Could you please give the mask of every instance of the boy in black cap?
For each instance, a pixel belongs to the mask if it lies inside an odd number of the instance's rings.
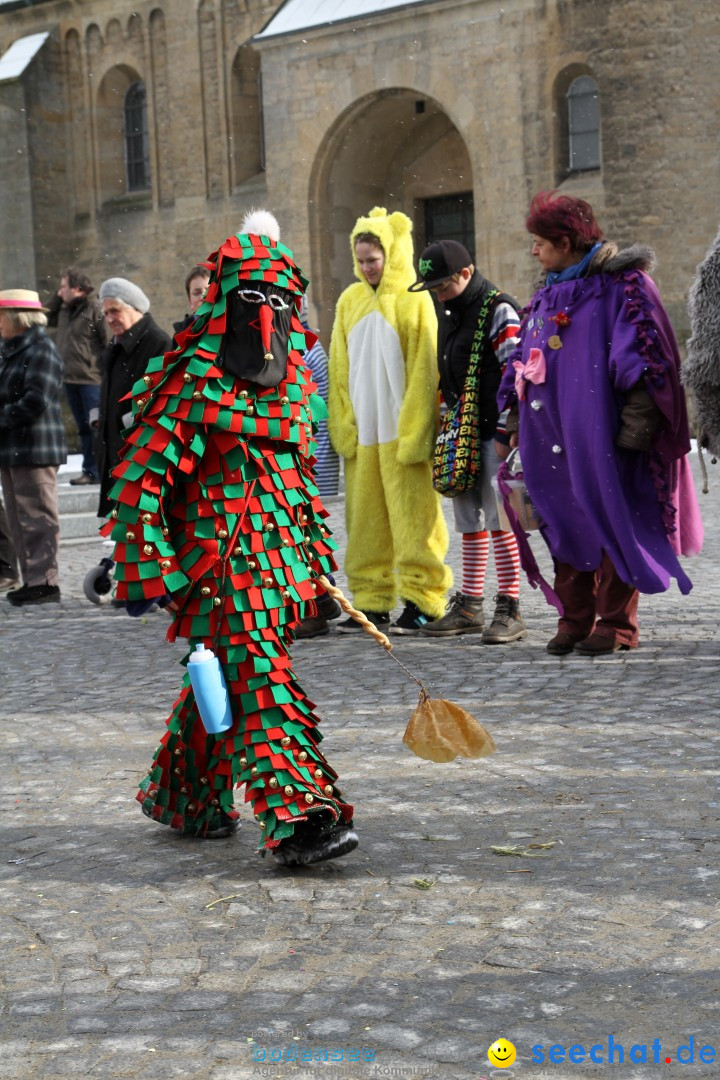
[[[458,241],[442,240],[427,246],[419,260],[419,277],[409,291],[432,290],[438,305],[438,362],[441,392],[448,409],[454,407],[463,392],[473,346],[479,357],[478,373],[479,427],[482,444],[482,470],[475,485],[452,499],[456,530],[462,534],[462,589],[451,598],[446,615],[422,628],[422,635],[437,638],[480,632],[485,644],[504,644],[523,638],[527,632],[519,613],[519,557],[514,534],[500,529],[491,479],[500,463],[494,441],[508,442],[506,433],[498,427],[497,391],[505,364],[516,347],[520,323],[514,300],[482,277],[474,267],[468,250]],[[490,626],[485,630],[482,603],[491,536],[498,582],[494,616]]]

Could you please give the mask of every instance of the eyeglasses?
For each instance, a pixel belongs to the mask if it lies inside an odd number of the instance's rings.
[[[277,294],[266,294],[258,290],[248,289],[241,289],[237,291],[239,296],[244,302],[259,304],[266,303],[274,310],[278,311],[287,309],[290,306]]]

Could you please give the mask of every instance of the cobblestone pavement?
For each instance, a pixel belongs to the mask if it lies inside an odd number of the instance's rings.
[[[435,1076],[455,1080],[483,1077],[666,1077],[677,1071],[677,1047],[694,1044],[684,1075],[718,1076],[718,1065],[699,1063],[702,1046],[720,1047],[718,957],[717,710],[720,491],[716,477],[710,495],[701,498],[708,532],[705,553],[688,564],[696,589],[685,599],[675,590],[641,602],[641,648],[601,659],[550,657],[543,649],[555,622],[540,595],[525,588],[521,600],[531,633],[511,647],[486,647],[467,637],[445,642],[397,639],[396,653],[436,696],[457,700],[491,729],[499,749],[489,760],[441,765],[419,760],[402,746],[402,732],[417,699],[415,684],[369,639],[337,635],[296,644],[295,666],[325,720],[325,747],[355,808],[361,848],[343,860],[291,873],[255,855],[256,829],[247,810],[239,836],[220,842],[188,841],[144,819],[133,799],[179,685],[181,647],[165,644],[162,612],[137,621],[83,600],[81,579],[106,551],[99,542],[62,547],[62,604],[16,611],[0,599],[0,700],[5,752],[0,905],[4,962],[2,1078],[141,1077],[240,1080],[251,1077]],[[499,1036],[514,1042],[518,1058],[511,1068],[492,1070],[486,1049]],[[585,1047],[585,1065],[547,1062],[550,1045]],[[624,1065],[606,1063],[609,1036],[624,1047]],[[499,856],[492,846],[525,845],[531,857]],[[631,1046],[647,1045],[648,1064],[629,1062]],[[342,505],[334,500],[332,522],[342,542]],[[349,1061],[350,1048],[364,1048],[371,1061]],[[531,1059],[541,1044],[545,1065]]]

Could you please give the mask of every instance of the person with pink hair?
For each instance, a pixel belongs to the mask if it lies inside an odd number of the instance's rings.
[[[532,201],[526,223],[544,277],[524,315],[518,348],[508,363],[498,396],[499,409],[510,407],[520,428],[512,440],[519,445],[525,481],[555,565],[554,593],[561,613],[556,634],[546,645],[552,655],[564,655],[573,650],[593,657],[638,646],[638,594],[667,590],[673,577],[684,594],[693,587],[676,556],[698,553],[702,544],[702,527],[687,459],[690,444],[685,399],[679,380],[680,361],[674,334],[657,289],[649,274],[655,262],[651,249],[637,245],[623,251],[605,239],[591,207],[585,200],[554,192],[540,192]],[[520,537],[521,558],[532,583],[542,581],[523,533]]]

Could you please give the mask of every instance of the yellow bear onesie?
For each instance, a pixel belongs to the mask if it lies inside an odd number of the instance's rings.
[[[376,208],[356,222],[350,239],[357,282],[347,287],[338,301],[330,348],[329,432],[333,446],[345,461],[347,546],[344,566],[356,606],[368,612],[391,612],[398,598],[412,602],[425,614],[436,619],[445,611],[445,593],[452,583],[451,570],[443,564],[448,548],[448,535],[439,500],[432,486],[431,461],[437,428],[437,320],[429,293],[406,291],[415,279],[410,219],[403,213]],[[355,254],[356,236],[369,233],[377,237],[385,254],[383,276],[374,289],[361,272]]]

